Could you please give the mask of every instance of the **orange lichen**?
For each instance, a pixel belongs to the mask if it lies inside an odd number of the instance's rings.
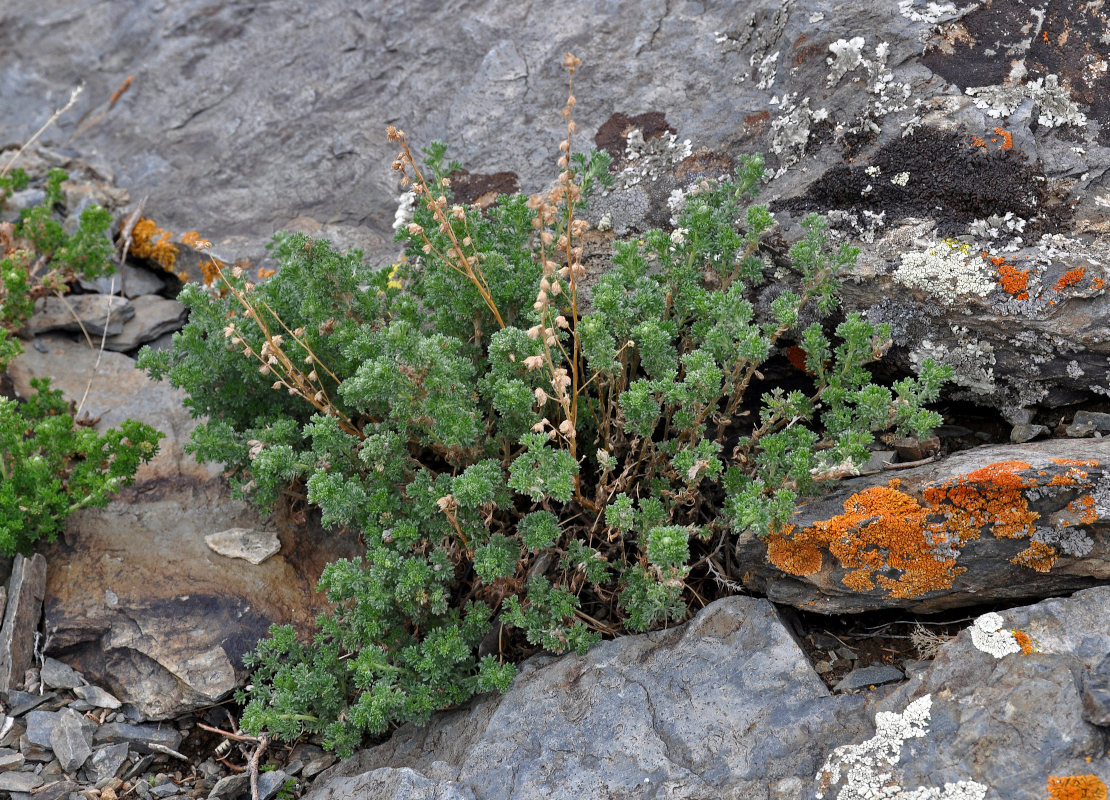
[[[1004,488],[1018,488],[1029,487],[1036,484],[1036,480],[1022,478],[1018,473],[1032,469],[1029,463],[1017,460],[1010,460],[997,462],[966,474],[967,481],[977,484],[984,484]]]
[[[168,272],[172,272],[179,249],[170,242],[171,234],[160,228],[151,220],[143,217],[133,227],[131,251],[136,257],[151,260]]]
[[[791,537],[795,527],[791,525],[780,531],[775,531],[766,538],[769,560],[782,571],[798,576],[810,575],[820,571],[823,561],[821,550],[817,544],[806,537]]]
[[[1056,464],[1066,466],[1079,466],[1094,467],[1099,466],[1099,461],[1094,459],[1082,460],[1063,458],[1053,458],[1049,460]]]
[[[217,259],[210,259],[202,262],[200,266],[204,285],[211,285],[220,275],[221,270],[227,265]]]
[[[1002,138],[1002,144],[1000,145],[1000,149],[1005,150],[1012,149],[1013,145],[1012,134],[999,127],[994,127],[992,130]],[[998,138],[992,137],[991,141],[996,142]]]
[[[1009,562],[1016,565],[1025,566],[1039,572],[1047,573],[1055,563],[1057,555],[1055,548],[1042,542],[1032,541],[1028,547],[1012,558]]]
[[[1106,784],[1097,775],[1089,774],[1058,777],[1052,775],[1048,778],[1046,788],[1050,800],[1107,800],[1108,792]]]
[[[1069,270],[1060,277],[1053,288],[1057,292],[1063,291],[1067,287],[1078,283],[1085,277],[1086,266]]]
[[[1091,288],[1097,291],[1102,289],[1106,286],[1106,282],[1103,278],[1099,277],[1094,277],[1091,282]]]
[[[1024,632],[1018,629],[1011,630],[1011,632],[1016,642],[1019,646],[1023,655],[1028,655],[1034,652],[1034,647],[1031,638]]]
[[[974,147],[986,148],[987,146],[984,140],[980,137],[972,135],[972,143]]]
[[[271,277],[276,274],[276,270],[271,268],[269,269],[263,268],[259,268],[257,271],[258,279],[266,279]]]
[[[1006,292],[1020,300],[1028,300],[1028,277],[1031,270],[1018,270],[1015,265],[1007,264],[1002,264],[998,269],[1001,285]]]
[[[1098,521],[1099,517],[1096,508],[1097,504],[1093,497],[1089,495],[1085,495],[1069,502],[1067,509],[1070,512],[1079,516],[1080,523],[1088,524],[1092,524]]]

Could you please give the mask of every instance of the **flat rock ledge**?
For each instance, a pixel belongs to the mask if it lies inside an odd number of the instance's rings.
[[[752,591],[800,609],[835,614],[901,607],[923,614],[959,607],[1060,595],[1110,580],[1110,438],[981,447],[964,451],[927,465],[845,481],[842,488],[822,499],[800,507],[788,527],[763,540],[752,534],[741,535],[736,549],[745,585]]]

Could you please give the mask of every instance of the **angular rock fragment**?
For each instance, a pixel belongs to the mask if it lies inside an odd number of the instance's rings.
[[[89,685],[78,687],[74,689],[74,693],[80,698],[98,708],[117,709],[121,707],[121,701],[106,691],[98,687]]]
[[[92,754],[92,744],[94,724],[72,709],[66,708],[59,712],[57,720],[50,734],[50,745],[64,772],[73,775],[88,759]]]
[[[33,666],[34,638],[41,614],[46,582],[46,559],[37,553],[29,559],[19,554],[15,556],[8,585],[8,601],[0,631],[0,691],[5,692],[15,688],[23,679],[24,673]]]
[[[57,689],[72,689],[84,685],[85,681],[80,674],[67,665],[53,658],[46,657],[40,672],[40,677],[47,686]]]
[[[260,564],[268,558],[281,550],[281,544],[276,533],[242,528],[232,528],[205,536],[205,542],[210,549],[219,554],[231,558],[238,558],[256,565]]]

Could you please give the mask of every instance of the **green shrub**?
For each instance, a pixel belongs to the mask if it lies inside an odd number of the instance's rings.
[[[588,229],[580,216],[592,188],[608,181],[606,155],[571,155],[571,100],[557,186],[543,197],[502,197],[486,211],[453,203],[443,145],[432,145],[420,170],[399,131],[388,131],[402,149],[394,166],[418,197],[414,219],[400,232],[407,258],[389,270],[371,271],[357,252],[338,254],[328,243],[282,233],[274,239],[278,276],[255,286],[242,273],[224,274],[223,292],[188,285],[181,296],[193,313],[171,351],[143,353],[142,366],[188,391],[193,412],[206,416],[190,446],[199,458],[224,461],[239,488],[267,507],[287,490],[318,506],[325,524],[359,531],[366,556],[327,567],[319,585],[333,605],[311,646],[279,626],[248,660],[255,671],[242,725],[286,738],[321,731],[328,746],[348,753],[363,736],[507,685],[515,673],[505,654],[539,646],[554,652],[583,651],[602,634],[640,631],[681,621],[703,600],[708,564],[743,529],[765,533],[788,521],[797,501],[864,461],[877,430],[926,435],[940,418],[922,405],[936,398],[946,372],[926,361],[919,376],[885,387],[873,384],[864,365],[882,356],[889,332],[854,314],[826,327],[836,307],[836,276],[852,268],[857,252],[845,246],[830,251],[821,218],[806,219],[804,238],[790,250],[791,273],[766,316],[758,315],[752,299],[766,282],[761,240],[775,222],[765,206],[747,205],[758,189],[763,161],[745,157],[733,179],[699,185],[672,233],[657,230],[615,245],[611,266],[586,296],[581,242]],[[809,373],[791,390],[765,387],[761,367],[791,339],[800,343]]]
[[[71,512],[82,507],[105,505],[118,487],[131,484],[138,466],[155,456],[162,435],[147,425],[131,420],[102,435],[76,421],[71,405],[63,400],[60,391],[50,389],[48,380],[32,380],[33,394],[24,404],[0,397],[0,554],[28,553],[39,539],[54,540]],[[56,216],[56,207],[63,203],[61,187],[67,176],[63,170],[53,169],[47,177],[44,203],[22,211],[19,224],[0,227],[0,373],[22,350],[16,335],[32,314],[35,300],[50,294],[64,294],[70,281],[111,273],[113,248],[107,233],[111,223],[111,214],[97,205],[85,210],[72,233],[67,233]],[[0,203],[29,181],[21,169],[0,177]]]

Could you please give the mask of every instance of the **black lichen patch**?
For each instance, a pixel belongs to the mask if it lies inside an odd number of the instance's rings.
[[[1084,105],[1084,114],[1101,123],[1099,143],[1110,144],[1110,71],[1106,67],[1110,57],[1110,39],[1105,38],[1110,26],[1110,8],[1104,3],[1078,3],[1073,0],[1050,0],[1047,5],[1026,0],[987,0],[978,9],[943,27],[926,48],[922,63],[960,88],[1005,84],[1016,62],[1024,66],[1024,83],[1055,73],[1074,102]]]
[[[494,202],[498,195],[511,195],[519,191],[519,184],[517,174],[510,172],[501,172],[490,174],[471,173],[466,170],[456,170],[449,175],[453,202],[469,205],[476,203],[483,209]]]
[[[668,124],[662,112],[648,112],[633,116],[629,116],[617,111],[599,129],[595,137],[596,148],[607,151],[616,161],[624,156],[627,134],[634,129],[640,129],[645,141],[676,133],[675,129]]]
[[[773,210],[826,212],[830,210],[885,212],[887,225],[909,216],[936,219],[942,236],[966,233],[969,222],[1011,212],[1024,219],[1036,214],[1025,231],[1032,234],[1043,228],[1060,226],[1071,209],[1056,204],[1049,210],[1044,175],[1035,171],[1017,151],[996,146],[976,147],[971,134],[960,134],[923,127],[910,136],[899,138],[881,148],[869,164],[835,166],[813,183],[805,195],[771,205]],[[892,183],[892,179],[904,172],[909,176],[905,186]],[[868,173],[867,167],[878,167],[878,174]]]

